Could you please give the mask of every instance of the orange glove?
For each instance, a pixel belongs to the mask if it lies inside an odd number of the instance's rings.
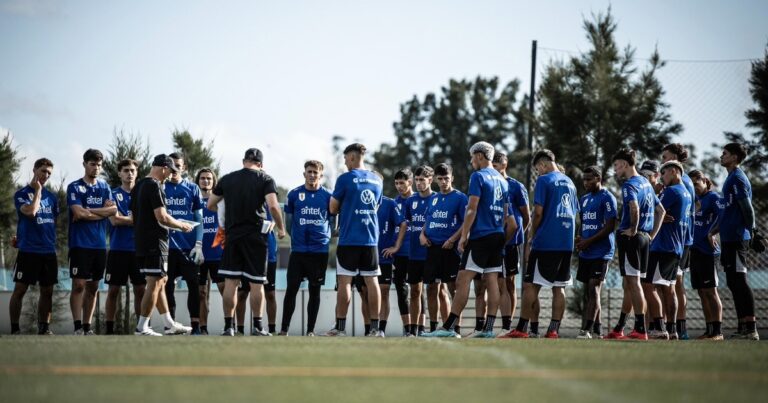
[[[226,238],[225,233],[223,228],[219,227],[212,243],[212,247],[214,247],[214,248],[219,246],[224,247],[225,245]]]

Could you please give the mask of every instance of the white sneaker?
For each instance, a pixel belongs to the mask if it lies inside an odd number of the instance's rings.
[[[587,330],[579,330],[579,332],[576,337],[578,339],[591,339],[592,337],[591,333]]]
[[[742,335],[744,335],[744,339],[747,340],[757,341],[760,339],[759,334],[757,331],[752,331],[754,332],[746,332]]]
[[[381,337],[381,338],[385,337],[384,333],[378,330],[372,330],[365,336],[368,337]]]
[[[134,335],[141,336],[162,336],[162,334],[156,332],[151,328],[146,328],[145,330],[141,331],[137,329],[135,329]]]
[[[650,330],[652,331],[648,331],[648,337],[649,339],[660,340],[669,340],[669,333],[664,330]]]
[[[82,328],[80,329],[79,329],[75,331],[74,330],[74,335],[76,336],[80,336],[84,335],[84,332]]]
[[[222,332],[221,336],[227,336],[234,337],[235,335],[235,329],[233,328],[227,328]]]
[[[191,332],[192,328],[187,326],[185,326],[178,322],[173,322],[173,325],[171,327],[164,330],[164,334],[167,335],[177,335],[188,334]]]
[[[472,332],[462,337],[467,338],[485,338],[482,330],[473,330]]]
[[[262,329],[260,332],[257,328],[253,328],[251,332],[251,336],[273,336],[267,331]]]
[[[316,336],[314,332],[307,332],[305,336],[308,337],[314,337]]]
[[[346,335],[345,331],[339,331],[338,329],[334,328],[326,332],[324,336],[329,337],[345,337]]]

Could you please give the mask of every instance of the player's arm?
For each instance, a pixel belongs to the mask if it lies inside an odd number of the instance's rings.
[[[268,193],[265,197],[272,218],[275,222],[278,231],[277,234],[278,238],[281,239],[285,237],[285,228],[281,209],[280,208],[276,193]]]
[[[24,204],[20,206],[20,210],[22,214],[30,218],[33,218],[39,210],[40,208],[42,190],[42,186],[35,187],[35,192],[33,196],[32,201],[28,204]]]
[[[755,226],[755,216],[754,209],[751,202],[750,198],[746,197],[737,200],[737,204],[742,214],[744,221],[745,227],[749,230],[751,239],[753,238]]]
[[[663,222],[666,212],[664,208],[660,202],[655,206],[654,215],[654,224],[653,229],[649,237],[653,240],[658,233]]]
[[[223,198],[224,197],[219,195],[213,194],[212,193],[209,197],[207,205],[208,210],[215,212],[218,210],[218,204]]]
[[[329,203],[329,213],[332,215],[338,215],[340,211],[340,201],[336,199],[336,198],[332,196]]]
[[[623,231],[622,230],[622,235],[630,236],[631,237],[637,234],[639,223],[639,219],[640,215],[638,202],[635,200],[631,200],[626,203],[626,208],[629,208],[629,216],[630,220],[629,227]]]
[[[505,223],[506,221],[505,230],[505,245],[513,238],[518,229],[518,225],[515,218],[514,214],[505,214]],[[504,209],[505,213],[507,211],[508,205],[505,204]]]
[[[531,220],[530,237],[532,239],[534,238],[543,218],[543,205],[535,204],[534,206],[532,218]]]
[[[191,225],[178,220],[174,218],[169,214],[164,206],[161,206],[154,209],[154,215],[158,222],[160,224],[168,228],[181,230],[183,232],[189,232],[193,229]]]
[[[132,215],[125,216],[121,214],[118,210],[115,215],[110,216],[109,219],[110,223],[114,226],[133,226],[133,219]]]
[[[403,221],[399,226],[399,231],[398,236],[395,243],[392,247],[385,249],[384,254],[385,257],[389,257],[393,255],[399,251],[403,244],[405,235],[407,230],[407,221]]]
[[[459,251],[463,253],[465,247],[469,236],[470,231],[473,225],[476,218],[478,205],[480,200],[479,196],[474,195],[470,195],[468,201],[464,218],[461,229],[461,236],[458,247]]]
[[[82,206],[78,204],[73,204],[69,206],[72,215],[73,221],[97,221],[105,218],[93,212],[93,211]]]
[[[92,208],[87,209],[92,213],[100,217],[99,219],[104,218],[109,218],[117,213],[117,207],[115,203],[110,199],[105,200],[104,207]]]
[[[518,206],[518,210],[519,210],[522,216],[522,222],[523,234],[527,234],[530,228],[531,221],[530,210],[529,206],[527,204],[525,205]]]

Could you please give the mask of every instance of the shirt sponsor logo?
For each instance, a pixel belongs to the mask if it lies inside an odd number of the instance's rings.
[[[375,201],[375,196],[373,192],[369,189],[366,189],[361,192],[361,201],[365,204],[369,204],[374,205],[376,200]]]

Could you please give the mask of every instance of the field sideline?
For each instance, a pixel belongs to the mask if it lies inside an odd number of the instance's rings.
[[[178,337],[146,338],[127,336],[0,337],[0,394],[2,402],[46,402],[229,401],[293,402],[298,401],[338,402],[445,402],[508,401],[621,402],[744,401],[759,397],[768,385],[768,342],[611,342],[595,340],[455,340],[279,337],[265,338]]]

